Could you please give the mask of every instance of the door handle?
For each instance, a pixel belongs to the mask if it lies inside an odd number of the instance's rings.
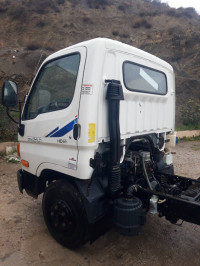
[[[76,141],[77,140],[80,138],[81,128],[80,124],[76,123],[78,124],[74,124],[73,129],[73,137]]]

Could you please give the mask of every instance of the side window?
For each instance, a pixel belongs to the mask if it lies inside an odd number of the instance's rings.
[[[40,114],[60,110],[66,108],[71,104],[74,94],[78,72],[80,60],[80,53],[76,53],[70,55],[53,60],[44,65],[40,71],[33,86],[25,107],[23,117],[24,120],[33,119]]]
[[[167,94],[167,82],[166,77],[164,73],[135,63],[127,61],[123,63],[123,75],[124,83],[127,89],[133,91],[152,94],[165,95]]]

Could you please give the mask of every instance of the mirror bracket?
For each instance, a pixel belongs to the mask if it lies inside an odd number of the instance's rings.
[[[18,124],[18,132],[20,136],[24,136],[25,126],[25,125],[21,123],[21,119],[22,107],[22,103],[24,102],[19,101],[19,111],[15,110],[10,110],[9,107],[6,107],[6,113],[7,115],[11,120],[12,121],[16,124]],[[11,116],[9,112],[11,111],[15,112],[19,112],[19,121],[17,121]]]
[[[11,111],[18,112],[20,111],[10,110],[9,111],[9,107],[6,107],[6,113],[7,115],[14,123],[19,124],[19,122],[14,119],[13,118],[10,114],[9,112]]]

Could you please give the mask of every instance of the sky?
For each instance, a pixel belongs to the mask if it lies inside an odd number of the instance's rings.
[[[180,7],[188,8],[186,7],[191,7],[195,8],[198,13],[200,14],[200,1],[198,0],[162,0],[162,2],[169,3],[167,4],[171,7],[179,8]]]

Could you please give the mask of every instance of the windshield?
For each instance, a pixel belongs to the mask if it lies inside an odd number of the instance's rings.
[[[33,119],[40,114],[49,112],[56,111],[66,108],[71,104],[74,94],[78,72],[80,60],[80,53],[76,53],[63,57],[62,57],[45,64],[40,71],[33,86],[30,94],[27,100],[25,107],[23,116],[23,120]]]

